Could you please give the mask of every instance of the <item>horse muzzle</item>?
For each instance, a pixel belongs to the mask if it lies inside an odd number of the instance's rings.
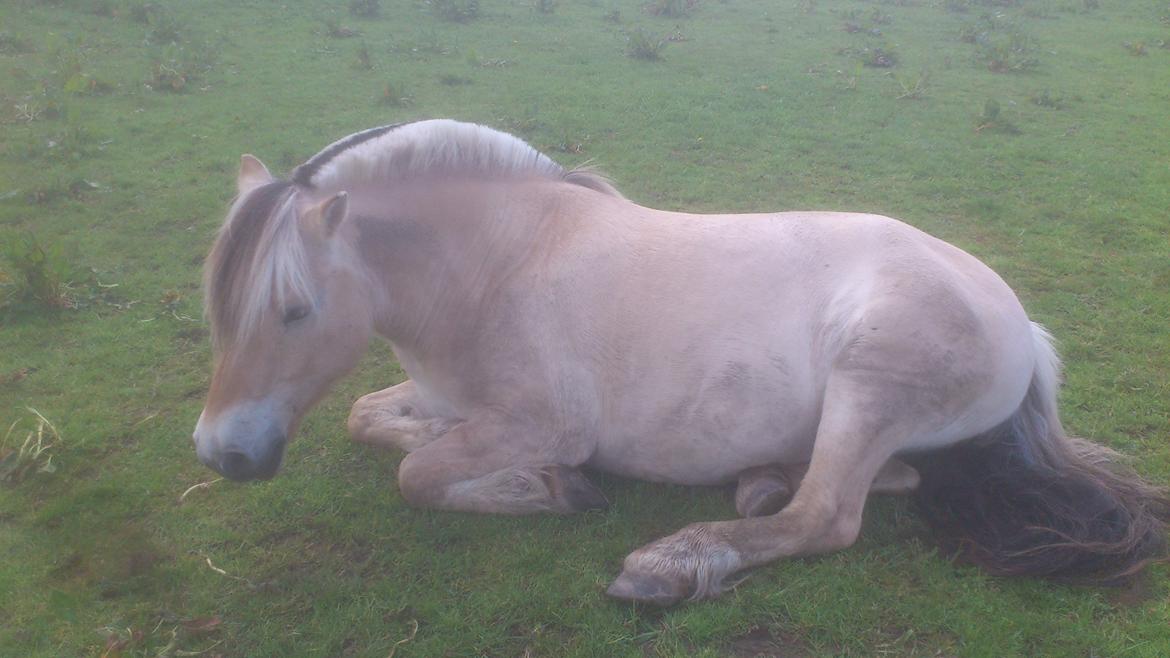
[[[239,482],[254,480],[269,480],[275,476],[282,462],[286,440],[281,436],[264,442],[260,450],[249,450],[239,447],[228,447],[208,455],[198,454],[202,463],[231,480]]]
[[[226,423],[206,423],[202,414],[193,435],[197,455],[202,463],[232,481],[268,480],[276,475],[282,462],[287,440],[286,434],[278,423],[260,421],[253,415],[229,417]]]

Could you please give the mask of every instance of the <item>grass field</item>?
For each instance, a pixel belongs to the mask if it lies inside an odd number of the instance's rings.
[[[350,444],[343,423],[353,398],[403,378],[386,347],[376,344],[360,367],[307,418],[278,479],[258,485],[215,484],[183,493],[215,476],[197,462],[189,439],[208,383],[210,352],[200,308],[199,268],[232,194],[239,154],[251,151],[282,174],[334,139],[369,126],[428,116],[473,120],[514,132],[568,166],[592,159],[640,204],[693,211],[859,209],[894,215],[981,256],[1014,286],[1033,316],[1057,335],[1068,367],[1062,408],[1067,428],[1128,453],[1145,477],[1170,484],[1170,5],[1164,0],[705,0],[698,2],[481,0],[349,2],[14,0],[0,5],[0,636],[2,656],[464,656],[763,655],[1164,656],[1170,653],[1170,571],[1161,565],[1131,588],[1099,589],[992,578],[940,556],[907,500],[871,500],[860,542],[845,552],[764,567],[724,598],[664,611],[618,604],[602,594],[629,550],[693,521],[733,517],[728,490],[661,486],[596,476],[614,507],[579,517],[488,518],[408,509],[394,486],[398,455]]]

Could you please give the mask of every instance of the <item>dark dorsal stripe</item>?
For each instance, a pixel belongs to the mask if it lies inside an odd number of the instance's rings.
[[[292,176],[292,182],[301,187],[312,187],[312,179],[320,169],[340,154],[355,146],[379,137],[393,130],[414,122],[404,122],[369,129],[358,132],[332,144],[295,169]]]

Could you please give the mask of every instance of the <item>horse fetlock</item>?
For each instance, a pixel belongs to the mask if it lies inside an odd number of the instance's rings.
[[[616,598],[665,606],[672,605],[684,599],[696,600],[716,597],[727,589],[726,579],[743,566],[743,561],[738,551],[715,533],[705,524],[693,524],[670,536],[656,541],[633,552],[624,560],[622,572],[607,590],[607,594]]]
[[[844,514],[836,517],[830,521],[821,537],[818,548],[823,551],[833,551],[845,549],[853,545],[856,541],[860,534],[862,518],[860,514]]]

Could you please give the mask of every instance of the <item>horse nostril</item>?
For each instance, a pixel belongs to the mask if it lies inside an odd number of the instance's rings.
[[[239,481],[251,479],[255,476],[255,465],[251,458],[243,452],[235,451],[228,451],[222,454],[219,464],[219,469],[220,473],[232,480]]]

